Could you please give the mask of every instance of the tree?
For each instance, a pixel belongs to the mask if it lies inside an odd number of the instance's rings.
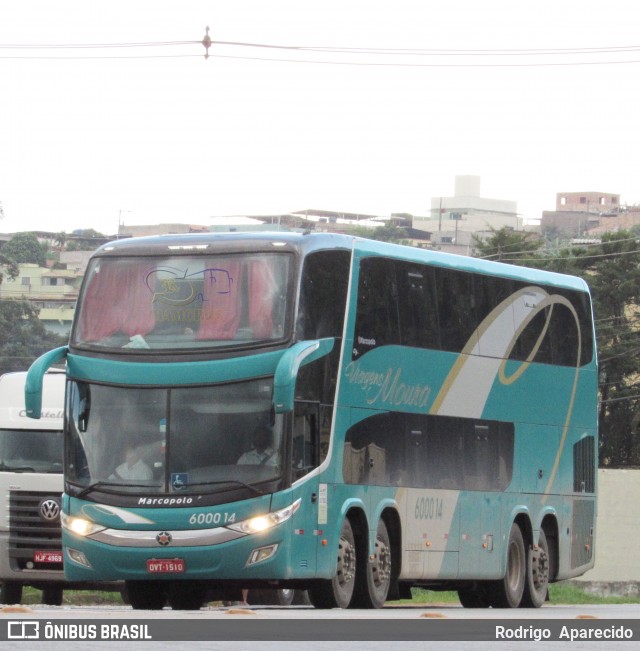
[[[499,261],[520,261],[530,259],[540,248],[542,243],[536,234],[529,232],[515,231],[507,227],[499,229],[491,228],[491,237],[483,239],[473,234],[473,242],[477,257]]]
[[[15,279],[19,274],[19,267],[17,263],[12,259],[0,253],[0,285],[3,281],[6,274],[9,278]]]
[[[399,243],[404,243],[409,239],[409,235],[406,229],[398,226],[392,222],[387,225],[381,226],[375,229],[373,233],[370,237],[373,239],[381,241]]]
[[[2,253],[7,257],[12,259],[17,263],[33,263],[42,266],[46,266],[46,254],[48,247],[46,244],[41,244],[34,233],[23,232],[17,234],[3,246]]]
[[[557,250],[552,254],[542,251],[542,241],[536,247],[527,248],[529,243],[525,239],[512,237],[502,229],[477,247],[482,257],[496,258],[538,268],[580,276],[590,285],[595,318],[600,377],[599,382],[600,397],[599,412],[600,465],[609,467],[640,466],[640,309],[640,247],[634,233],[629,231],[605,234],[600,244],[594,247],[574,247]]]
[[[65,231],[61,231],[56,234],[54,242],[58,245],[59,249],[61,250],[64,248],[69,236],[67,234]]]
[[[4,300],[0,302],[0,374],[12,371],[27,370],[30,365],[38,356],[51,349],[65,344],[66,340],[62,337],[48,332],[38,317],[37,308],[27,301]]]
[[[600,444],[600,465],[614,467],[640,465],[640,433],[637,428],[640,418],[640,328],[640,310],[640,255],[638,243],[634,235],[628,230],[604,235],[600,246],[582,251],[573,261],[573,269],[591,285],[596,322],[600,369],[600,392],[601,398],[599,414]]]

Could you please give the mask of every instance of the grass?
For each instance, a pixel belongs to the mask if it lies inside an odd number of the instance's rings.
[[[550,603],[566,605],[595,604],[613,604],[640,603],[640,597],[626,596],[600,596],[587,592],[574,583],[560,582],[549,587]],[[438,592],[413,588],[412,592],[413,600],[405,603],[448,604],[455,605],[459,603],[457,592]]]
[[[123,605],[123,601],[119,592],[114,592],[87,590],[65,590],[63,593],[63,605],[85,606],[106,605]],[[42,603],[42,591],[29,587],[25,587],[23,590],[22,604],[29,605],[33,605]]]
[[[602,597],[588,592],[582,589],[574,583],[566,582],[550,585],[550,603],[568,605],[591,604],[613,604],[640,603],[640,597],[624,596],[612,596]],[[78,591],[70,590],[64,592],[63,605],[85,606],[104,605],[124,605],[119,592],[88,591]],[[435,604],[458,605],[459,601],[456,591],[447,591],[439,592],[414,588],[412,591],[413,599],[400,602],[402,604]],[[41,603],[41,591],[26,586],[23,592],[22,604],[32,605]]]

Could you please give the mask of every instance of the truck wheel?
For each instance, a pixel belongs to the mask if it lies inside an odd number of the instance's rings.
[[[56,586],[51,586],[49,587],[45,587],[42,591],[42,603],[48,605],[61,606],[63,602],[63,588]]]
[[[23,585],[20,583],[12,581],[6,581],[0,584],[0,602],[6,604],[20,604],[22,599]]]

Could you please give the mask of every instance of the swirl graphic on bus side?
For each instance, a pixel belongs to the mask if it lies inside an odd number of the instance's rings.
[[[538,286],[529,286],[511,295],[492,310],[473,333],[447,376],[430,410],[430,414],[463,416],[470,418],[481,418],[496,376],[503,385],[511,385],[521,377],[534,359],[547,333],[555,305],[562,305],[569,310],[576,324],[577,333],[577,357],[572,387],[560,441],[550,476],[544,491],[544,496],[550,492],[557,472],[573,412],[578,382],[582,343],[578,314],[572,304],[563,296],[549,293]],[[505,370],[509,357],[519,338],[535,317],[549,307],[544,325],[533,347],[516,371],[507,377]]]

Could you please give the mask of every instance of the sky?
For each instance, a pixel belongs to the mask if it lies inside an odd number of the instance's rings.
[[[117,233],[118,224],[186,223],[208,225],[212,217],[285,213],[311,208],[386,216],[401,212],[427,217],[432,197],[453,195],[455,175],[480,175],[482,197],[515,201],[524,220],[539,219],[543,210],[554,210],[557,192],[597,191],[620,194],[622,204],[640,203],[639,153],[640,149],[640,6],[636,0],[541,0],[525,3],[508,0],[188,0],[0,0],[0,200],[3,210],[0,232],[93,228],[105,234]],[[208,52],[201,43],[208,25],[212,44]]]

